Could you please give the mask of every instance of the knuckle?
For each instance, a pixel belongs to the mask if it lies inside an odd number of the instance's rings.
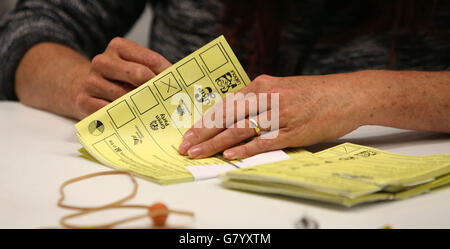
[[[274,139],[264,139],[258,138],[255,140],[256,146],[260,151],[265,150],[267,150],[271,148],[273,142],[272,140]]]
[[[261,75],[256,78],[255,79],[253,82],[255,84],[254,88],[255,87],[257,92],[264,92],[271,88],[274,84],[273,84],[275,77],[274,77],[267,75]]]
[[[258,85],[266,85],[270,83],[272,80],[273,82],[274,77],[264,74],[258,76],[254,79],[254,83],[256,83]]]
[[[244,129],[240,128],[231,128],[229,129],[230,135],[233,138],[241,139],[239,138],[245,137]]]
[[[200,131],[201,127],[200,129],[194,128],[190,130],[192,139],[195,141],[199,141],[200,139]]]
[[[207,146],[204,146],[205,150],[210,151],[215,153],[216,152],[220,151],[218,144],[219,144],[218,142],[213,140],[212,138],[211,140],[207,141],[205,145]]]
[[[92,68],[97,69],[97,68],[102,66],[103,64],[104,66],[105,60],[105,56],[103,54],[99,54],[97,55],[92,59],[91,64]]]
[[[112,39],[109,44],[108,47],[115,48],[115,47],[119,47],[123,44],[124,40],[124,39],[120,37],[116,37]]]
[[[262,74],[258,76],[253,80],[256,82],[261,83],[266,82],[272,80],[273,77],[265,74]]]
[[[97,76],[91,74],[84,80],[83,85],[83,90],[90,91],[95,88],[98,87],[99,83],[99,80]]]
[[[143,66],[141,67],[137,67],[135,68],[135,72],[133,76],[136,82],[138,83],[142,83],[151,79],[151,74],[150,69],[147,68]]]
[[[151,49],[148,55],[148,62],[150,66],[155,67],[159,67],[161,63],[161,55],[154,51],[151,51]]]

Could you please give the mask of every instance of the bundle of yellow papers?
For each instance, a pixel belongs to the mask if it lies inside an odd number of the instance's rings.
[[[326,150],[311,154],[304,153],[285,161],[229,171],[222,175],[222,184],[229,188],[297,197],[344,205],[349,207],[360,203],[383,200],[402,199],[410,197],[450,183],[450,155],[414,156],[406,156],[387,152],[373,148],[349,143],[345,143]]]

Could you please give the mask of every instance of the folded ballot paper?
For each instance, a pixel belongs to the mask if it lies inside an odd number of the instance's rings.
[[[76,124],[77,136],[84,148],[80,150],[83,157],[97,161],[103,164],[117,169],[129,171],[137,175],[160,184],[170,184],[204,179],[214,177],[227,170],[283,160],[291,158],[284,152],[278,151],[266,153],[238,162],[230,162],[218,156],[199,160],[192,160],[178,154],[177,148],[181,142],[182,136],[205,112],[227,94],[238,90],[249,84],[250,80],[223,36],[221,36],[183,59],[139,87],[104,107]],[[300,150],[290,154],[304,153]]]
[[[229,171],[221,175],[223,185],[229,188],[263,193],[276,194],[333,203],[349,207],[360,203],[384,200],[402,199],[423,193],[450,183],[450,154],[426,156],[406,156],[387,152],[373,148],[349,143],[345,143],[313,154],[303,153],[284,161]]]

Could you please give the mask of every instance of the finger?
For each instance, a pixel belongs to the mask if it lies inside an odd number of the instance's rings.
[[[265,93],[254,93],[250,92],[244,95],[240,93],[229,95],[225,98],[226,99],[215,108],[217,109],[212,109],[213,112],[220,112],[223,120],[222,125],[227,127],[233,124],[238,121],[243,120],[251,116],[255,116],[259,113],[262,113],[270,110],[272,104],[270,103],[272,102],[269,96],[263,94]]]
[[[187,153],[190,158],[203,158],[211,156],[226,149],[252,137],[258,135],[256,131],[252,126],[249,120],[247,119],[242,123],[245,123],[242,128],[241,128],[236,125],[232,128],[225,129],[225,130],[212,138],[208,140],[190,148]]]
[[[111,102],[106,101],[106,100],[90,96],[87,96],[84,100],[81,106],[81,118],[79,119],[82,119],[90,115],[110,103]]]
[[[181,145],[179,146],[178,151],[181,155],[188,155],[188,151],[191,147],[208,140],[209,139],[210,139],[221,132],[225,130],[225,128],[208,128],[204,127],[206,128],[191,128],[184,134]]]
[[[278,118],[278,98],[271,99],[270,101],[266,100],[258,101],[256,95],[250,98],[241,98],[236,100],[232,97],[225,100],[211,108],[195,125],[184,134],[183,139],[183,144],[179,148],[180,153],[185,155],[188,149],[192,146],[205,141],[215,136],[224,130],[224,128],[229,127],[242,120],[244,120],[250,116],[255,116],[262,113],[266,113],[270,116],[263,119],[272,121],[271,115],[272,113],[270,109],[269,111],[267,102],[276,102],[269,105],[275,107],[274,109],[277,116],[274,118]],[[221,118],[221,120],[211,120],[214,118]]]
[[[263,75],[258,77],[250,84],[244,88],[236,92],[237,93],[228,94],[222,103],[218,104],[215,111],[221,111],[223,118],[223,126],[227,127],[235,122],[246,118],[250,116],[253,116],[271,109],[273,105],[279,105],[279,88],[277,78],[266,75]]]
[[[250,137],[257,135],[255,131],[255,126],[249,123],[249,119],[253,120],[260,132],[266,132],[279,129],[279,127],[283,127],[286,125],[286,121],[280,122],[278,112],[267,111],[255,116],[250,117],[247,119],[241,120],[225,128],[192,128],[187,132],[191,132],[193,134],[185,136],[182,143],[179,147],[179,153],[183,155],[188,155],[194,158],[198,158],[198,156],[212,155],[238,143]],[[207,142],[213,140],[215,141],[213,143]]]
[[[94,97],[100,98],[111,102],[124,95],[135,88],[131,86],[131,85],[119,82],[114,82],[107,80],[98,74],[92,72],[87,81],[87,90],[90,95]]]
[[[116,50],[121,58],[125,60],[130,61],[147,66],[150,69],[156,74],[160,73],[172,65],[168,60],[158,53],[140,45],[132,41],[122,38],[114,38],[111,42],[109,46]]]
[[[229,121],[230,125],[229,126],[225,125],[226,121],[224,120],[218,121],[216,122],[215,118],[227,119],[217,111],[222,109],[222,103],[217,104],[213,107],[191,128],[185,133],[182,140],[182,143],[179,147],[179,153],[183,155],[187,155],[188,150],[193,146],[199,144],[208,140],[212,138],[222,132],[228,127],[232,127],[237,120],[236,119]],[[244,121],[246,119],[240,119]],[[241,128],[245,128],[242,125]]]
[[[179,153],[183,155],[187,155],[187,151],[193,146],[197,144],[201,143],[213,137],[224,130],[226,126],[222,125],[222,121],[215,123],[215,118],[222,118],[222,114],[219,115],[213,110],[221,108],[219,103],[208,110],[206,114],[198,121],[183,135],[182,142],[178,149]]]
[[[265,92],[269,92],[278,79],[279,78],[267,75],[259,75],[259,76],[255,78],[252,82],[245,87],[235,92],[238,93],[243,93],[244,95],[252,92],[256,94],[256,93]]]
[[[257,137],[253,139],[249,142],[243,145],[237,146],[233,148],[226,150],[223,154],[224,158],[229,160],[242,159],[250,157],[261,153],[280,149],[284,148],[289,147],[289,143],[290,139],[289,135],[281,129],[282,130],[271,131],[266,135],[275,135],[272,133],[278,133],[271,139],[263,139],[264,135]]]
[[[245,119],[245,111],[243,112],[233,111],[232,109],[236,110],[236,108],[247,109],[238,104],[229,99],[217,104],[208,110],[206,114],[191,128],[183,135],[183,142],[179,148],[179,152],[184,155],[186,155],[188,149],[193,146],[200,143],[205,141],[215,136],[221,132],[227,127],[231,126],[237,121]],[[253,103],[247,103],[248,106],[254,105],[254,101],[250,101]],[[220,118],[222,120],[217,121],[216,118]],[[256,115],[257,111],[253,112],[253,114]],[[235,106],[230,109],[230,105]],[[242,104],[246,106],[245,102]],[[234,116],[239,116],[237,118]],[[244,113],[244,115],[240,114]]]
[[[259,101],[259,97],[257,94],[263,91],[269,91],[271,84],[276,84],[276,78],[269,76],[260,76],[249,85],[243,89],[241,89],[237,95],[233,94],[228,95],[222,102],[217,104],[213,107],[190,129],[184,134],[182,143],[179,148],[179,152],[185,156],[190,147],[205,141],[215,136],[224,130],[224,127],[228,127],[238,121],[244,119],[249,116],[254,116],[260,113],[270,110],[272,103],[272,99],[276,101],[278,106],[278,96],[273,98],[266,95],[265,101]],[[219,127],[207,128],[212,126],[205,123],[212,119],[208,117],[221,117],[223,120],[213,123],[220,124]]]
[[[120,81],[129,83],[134,86],[138,86],[154,77],[156,75],[148,68],[140,64],[123,60],[117,57],[109,56],[103,54],[95,56],[92,62],[92,69],[101,74],[105,79]]]

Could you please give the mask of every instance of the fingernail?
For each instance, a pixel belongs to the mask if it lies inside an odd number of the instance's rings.
[[[189,131],[185,133],[183,137],[183,140],[189,139],[193,137],[194,134],[193,131]]]
[[[189,142],[183,142],[179,147],[178,151],[183,154],[185,154],[187,150],[191,147],[191,143]]]
[[[228,150],[224,152],[223,155],[226,159],[231,160],[237,159],[237,156],[235,151],[231,150]]]
[[[200,155],[202,151],[201,147],[195,147],[188,150],[188,155],[190,158],[194,158]]]

